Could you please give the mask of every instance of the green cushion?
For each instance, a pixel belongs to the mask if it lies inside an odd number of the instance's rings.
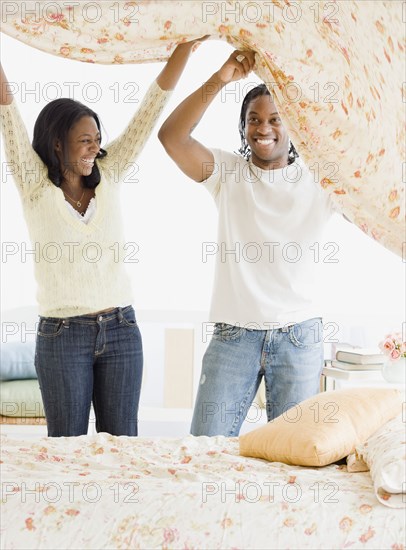
[[[0,414],[4,416],[15,417],[45,417],[38,379],[28,379],[22,380],[3,381],[0,385]]]

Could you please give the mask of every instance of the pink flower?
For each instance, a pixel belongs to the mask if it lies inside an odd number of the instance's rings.
[[[380,345],[380,346],[382,350],[383,351],[390,354],[395,348],[395,346],[393,341],[391,338],[387,337]]]
[[[393,360],[398,360],[401,355],[400,351],[398,349],[394,349],[391,351],[390,358]]]
[[[76,516],[80,513],[79,510],[75,509],[71,508],[73,509],[69,509],[65,511],[65,515],[66,514],[70,516]]]
[[[169,528],[165,528],[163,533],[164,537],[164,542],[170,544],[174,542],[179,538],[179,534],[177,529]]]
[[[360,542],[365,543],[371,538],[375,535],[375,531],[370,527],[369,527],[367,532],[361,535],[360,539],[359,537]]]
[[[223,529],[224,529],[231,527],[233,524],[232,518],[226,517],[221,521],[221,525]]]
[[[404,340],[404,338],[400,332],[395,332],[386,335],[384,340],[379,344],[379,348],[382,350],[384,354],[388,356],[391,361],[397,361],[401,357],[406,357],[406,343]]]
[[[398,217],[400,212],[400,208],[401,207],[397,206],[390,211],[389,216],[392,219],[394,219]]]
[[[66,46],[62,46],[60,49],[60,54],[66,57],[70,55],[71,49],[70,51],[70,47]]]
[[[62,21],[64,19],[64,15],[62,14],[58,14],[54,13],[56,14],[50,14],[50,16],[49,17],[55,21]]]
[[[26,528],[30,531],[34,530],[37,528],[34,526],[33,519],[31,518],[27,518],[26,520],[25,518],[25,522]]]
[[[343,518],[342,518],[339,524],[339,528],[344,531],[349,532],[351,529],[353,524],[353,520],[350,517],[346,516]]]

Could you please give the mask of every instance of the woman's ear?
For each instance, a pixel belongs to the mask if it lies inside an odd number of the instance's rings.
[[[54,148],[56,152],[61,152],[62,150],[61,143],[59,139],[58,139],[54,141],[56,142],[55,143]]]

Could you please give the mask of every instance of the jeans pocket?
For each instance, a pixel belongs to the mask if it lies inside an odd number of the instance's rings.
[[[43,337],[51,338],[56,337],[62,332],[64,326],[63,323],[63,319],[50,319],[42,318],[39,323],[37,335]]]
[[[231,325],[224,323],[216,323],[214,328],[213,337],[215,339],[223,341],[232,341],[239,340],[241,336],[244,329],[238,326]]]
[[[293,345],[299,348],[306,348],[319,347],[322,342],[323,326],[321,318],[313,318],[300,323],[295,324],[289,327],[289,339]]]
[[[131,308],[131,309],[123,313],[123,322],[126,326],[131,327],[137,327],[137,324],[135,316],[135,312],[133,308]]]

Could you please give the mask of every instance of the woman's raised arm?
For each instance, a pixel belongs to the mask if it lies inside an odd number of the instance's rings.
[[[174,51],[156,80],[161,89],[169,91],[174,89],[182,73],[190,54],[199,44],[207,39],[208,35],[201,38],[179,44]]]
[[[183,71],[190,54],[199,42],[203,41],[206,37],[179,44],[174,51],[161,72],[152,84],[145,95],[143,100],[122,134],[106,146],[108,154],[100,163],[100,167],[114,174],[115,181],[123,180],[130,171],[134,171],[134,163],[152,132],[158,119]]]
[[[13,96],[9,88],[9,84],[5,74],[2,66],[0,62],[0,104],[3,105],[7,105],[11,104],[13,100]]]

